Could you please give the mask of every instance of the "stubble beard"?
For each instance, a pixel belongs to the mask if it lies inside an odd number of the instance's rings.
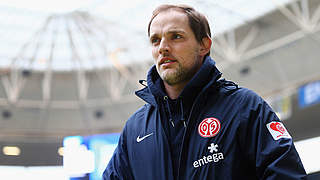
[[[183,81],[185,81],[187,74],[187,73],[183,68],[180,63],[177,68],[172,72],[165,72],[161,73],[161,76],[160,74],[162,80],[166,82],[167,84],[172,86],[173,85],[177,84]]]
[[[194,50],[194,58],[195,62],[191,68],[191,69],[184,67],[178,62],[178,65],[176,69],[174,70],[170,70],[174,72],[164,72],[160,73],[158,70],[158,72],[160,75],[161,79],[169,85],[171,86],[190,81],[199,69],[201,65],[199,61],[199,57],[197,56],[198,52],[198,50]]]
[[[163,81],[167,83],[167,84],[171,86],[190,81],[192,78],[196,73],[198,69],[197,66],[198,65],[197,63],[193,65],[194,66],[190,69],[185,68],[179,63],[177,68],[172,72],[162,72],[160,76]]]

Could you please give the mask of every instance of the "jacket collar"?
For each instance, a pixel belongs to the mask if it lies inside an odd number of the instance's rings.
[[[215,82],[220,78],[222,73],[216,68],[214,60],[209,56],[207,56],[204,61],[200,69],[199,70],[190,81],[183,90],[179,96],[179,98],[188,97],[183,101],[192,101],[194,97],[198,94],[203,87],[210,87],[207,85],[211,85]],[[158,73],[154,64],[150,69],[147,76],[147,87],[144,88],[138,91],[136,91],[136,95],[145,101],[149,103],[154,106],[157,106],[157,99],[167,96],[166,92],[164,91],[164,87],[163,82]]]

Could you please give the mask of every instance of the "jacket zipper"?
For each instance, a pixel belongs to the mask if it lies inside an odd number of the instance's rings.
[[[199,102],[198,107],[202,105],[204,103],[199,103],[201,102],[200,99],[204,99],[203,98],[205,95],[205,93],[208,93],[208,87],[209,87],[213,84],[208,84],[199,94],[196,98],[191,108],[190,113],[188,119],[187,127],[185,128],[185,132],[184,132],[182,145],[180,150],[179,161],[178,173],[177,180],[181,179],[180,178],[180,174],[181,164],[184,164],[180,162],[182,161],[181,160],[183,155],[185,143],[186,136],[188,131],[190,131],[190,126],[194,126],[195,122],[196,123],[198,119],[197,117],[194,121],[191,121],[191,120],[193,113],[193,112],[197,105],[198,100]],[[202,113],[203,112],[201,112],[198,117],[200,117]],[[216,79],[215,79],[214,83],[218,80]]]
[[[160,136],[162,136],[164,139],[164,143],[167,145],[163,147],[167,147],[164,149],[167,150],[169,157],[171,157],[171,151],[169,147],[168,137],[167,136],[162,125],[160,111],[159,113],[160,109],[158,107],[156,110],[157,112],[155,113],[159,115],[159,122],[155,122],[158,123],[159,123],[161,133]],[[168,176],[169,180],[171,176],[171,178],[173,180],[175,179],[173,175],[172,173],[172,175],[168,175],[169,177]],[[156,126],[155,129],[157,129]],[[173,166],[170,167],[173,168]],[[159,149],[158,147],[157,149]],[[171,158],[170,159],[171,161]]]
[[[181,163],[182,165],[181,161],[183,154],[184,147],[185,143],[185,139],[190,126],[193,126],[194,123],[197,123],[195,122],[191,122],[191,118],[193,114],[193,112],[197,103],[196,102],[200,99],[201,95],[200,93],[199,95],[194,102],[191,108],[190,113],[188,117],[187,123],[183,137],[183,140],[182,145],[180,150],[179,161],[178,173],[177,180],[179,180],[180,177],[180,173]],[[195,121],[198,119],[194,120]],[[199,105],[201,105],[200,103]]]

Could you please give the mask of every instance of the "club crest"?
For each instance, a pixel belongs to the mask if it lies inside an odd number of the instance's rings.
[[[204,119],[199,125],[198,129],[199,135],[206,138],[211,137],[213,137],[218,134],[219,130],[220,132],[221,125],[219,120],[215,118],[212,117]]]

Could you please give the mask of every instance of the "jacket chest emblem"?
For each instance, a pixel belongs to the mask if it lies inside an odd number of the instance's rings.
[[[221,124],[219,120],[215,118],[212,117],[204,119],[199,125],[198,130],[199,135],[205,138],[213,137],[219,133],[221,126]]]

